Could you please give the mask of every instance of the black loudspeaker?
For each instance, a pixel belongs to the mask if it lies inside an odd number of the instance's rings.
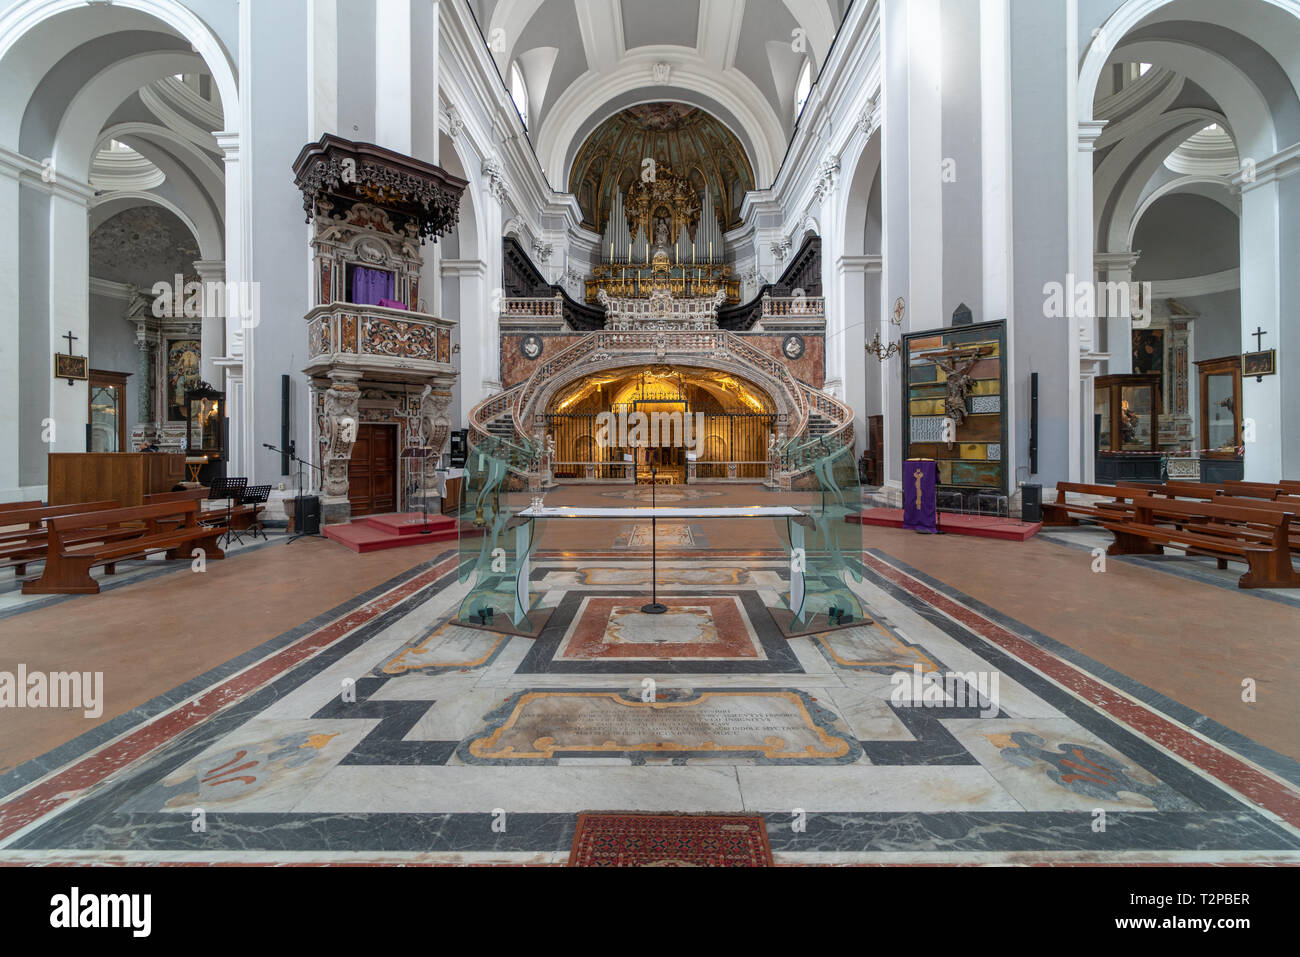
[[[450,461],[453,468],[463,468],[467,459],[468,429],[452,431],[450,437]]]
[[[282,375],[281,384],[281,422],[280,449],[289,450],[291,445],[290,430],[290,398],[291,380],[289,375]],[[288,476],[290,469],[290,455],[281,452],[281,476]]]
[[[1039,422],[1039,373],[1031,373],[1030,427],[1029,442],[1029,470],[1031,475],[1037,474],[1038,470]]]
[[[295,500],[294,532],[298,534],[316,535],[320,533],[320,501],[318,496],[305,496]]]
[[[1026,484],[1021,487],[1022,498],[1021,519],[1022,523],[1038,523],[1042,521],[1042,486],[1035,484]]]

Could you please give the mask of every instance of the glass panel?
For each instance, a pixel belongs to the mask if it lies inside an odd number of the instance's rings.
[[[119,410],[120,402],[119,389],[115,386],[92,385],[90,395],[91,443],[90,452],[115,452],[122,451],[119,447]]]
[[[458,619],[481,624],[507,624],[519,631],[532,631],[529,615],[542,595],[529,589],[529,563],[543,530],[544,520],[518,517],[518,513],[531,505],[531,496],[525,491],[511,491],[511,487],[525,486],[528,471],[540,457],[540,449],[533,442],[516,436],[514,443],[495,437],[480,436],[469,452],[465,466],[464,493],[459,514],[459,581],[472,583],[461,605]]]
[[[793,576],[797,566],[804,572],[804,594],[789,589],[777,592],[781,605],[794,615],[790,630],[798,632],[815,615],[824,615],[839,621],[860,620],[866,615],[849,581],[862,582],[863,525],[847,519],[861,514],[861,491],[852,444],[835,446],[820,438],[787,441],[779,453],[790,468],[807,469],[815,483],[811,496],[787,499],[779,504],[791,504],[808,514],[806,519],[777,519],[778,535],[787,550]]]
[[[1233,407],[1234,403],[1234,376],[1230,375],[1212,375],[1207,377],[1209,449],[1234,453],[1237,443],[1236,420],[1236,411]]]
[[[1122,401],[1121,410],[1121,450],[1150,450],[1152,445],[1152,431],[1155,426],[1152,406],[1154,390],[1151,386],[1124,386],[1121,390]]]
[[[1098,451],[1113,451],[1111,431],[1111,389],[1107,387],[1095,391],[1094,406],[1095,414],[1100,417],[1100,423],[1098,445]]]

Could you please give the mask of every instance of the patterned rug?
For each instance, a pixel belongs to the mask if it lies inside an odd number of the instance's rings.
[[[683,866],[725,867],[773,867],[773,858],[763,817],[759,815],[702,814],[581,813],[578,820],[568,865],[607,867],[660,867]]]

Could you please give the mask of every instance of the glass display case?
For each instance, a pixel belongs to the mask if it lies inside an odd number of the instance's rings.
[[[215,389],[206,383],[200,383],[199,387],[185,391],[186,430],[186,452],[192,475],[197,475],[192,479],[208,486],[212,479],[224,477],[224,392]],[[206,457],[206,462],[193,461]]]
[[[1158,422],[1161,411],[1161,376],[1157,374],[1102,375],[1095,380],[1094,411],[1100,420],[1095,476],[1097,482],[1112,483],[1118,480],[1132,480],[1158,482],[1162,480],[1161,456],[1158,447]]]
[[[1216,482],[1228,480],[1241,480],[1244,476],[1243,442],[1241,432],[1241,413],[1242,391],[1241,358],[1235,355],[1215,359],[1198,361],[1201,477],[1203,482]]]
[[[88,400],[89,441],[87,452],[111,452],[134,451],[126,448],[126,381],[130,374],[97,370],[90,370]]]

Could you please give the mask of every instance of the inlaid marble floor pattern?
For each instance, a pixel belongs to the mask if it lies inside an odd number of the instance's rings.
[[[859,594],[869,618],[845,629],[786,640],[769,614],[788,578],[783,559],[708,555],[660,561],[657,583],[667,615],[647,617],[648,565],[641,558],[537,559],[532,585],[552,615],[537,640],[460,625],[453,619],[463,593],[450,556],[427,563],[347,605],[329,625],[275,642],[190,685],[152,716],[125,719],[0,779],[0,860],[564,862],[579,811],[750,811],[764,814],[777,863],[959,862],[1300,862],[1300,767],[1056,644],[1050,638],[942,591],[884,553],[867,551]]]

